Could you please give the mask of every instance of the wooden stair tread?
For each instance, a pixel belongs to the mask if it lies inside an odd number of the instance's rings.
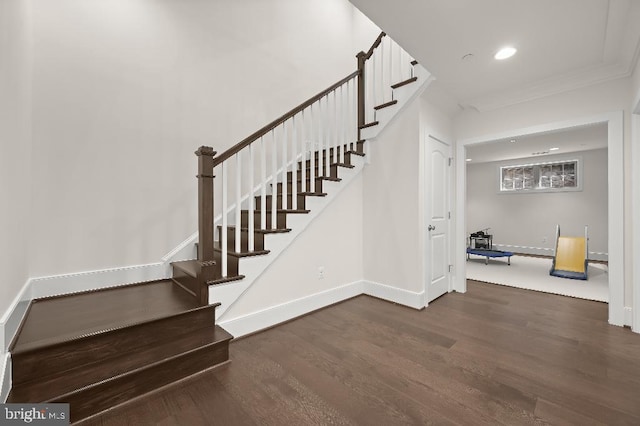
[[[373,122],[367,123],[363,125],[359,126],[359,129],[364,129],[366,128],[375,126],[379,124],[378,120]]]
[[[391,86],[392,89],[396,89],[403,86],[414,82],[417,81],[417,77],[413,77],[411,78],[395,84]]]
[[[327,196],[328,194],[324,192],[308,192],[304,191],[302,192],[298,192],[297,194],[308,196],[323,197]]]
[[[339,182],[343,179],[337,177],[325,176],[315,176],[316,181],[317,180],[322,180]],[[300,183],[302,182],[302,178],[301,177],[297,179],[296,178],[296,182]],[[305,180],[310,182],[310,175],[307,175]],[[277,182],[278,184],[282,184],[282,182]],[[290,179],[288,183],[292,183]]]
[[[276,209],[277,213],[296,214],[305,214],[310,213],[310,210],[306,209]],[[271,213],[272,209],[269,203],[267,203],[267,213]],[[259,208],[254,209],[255,212],[259,212],[263,211]]]
[[[284,233],[289,232],[292,230],[290,228],[274,229],[264,229],[254,228],[254,232],[262,233],[266,234],[277,233]],[[249,232],[247,227],[240,227],[241,231],[245,231]],[[228,228],[231,229],[235,229],[235,225],[229,225]]]
[[[339,167],[348,168],[355,168],[355,166],[351,164],[345,163],[335,163],[331,165],[334,165]]]
[[[237,258],[248,257],[257,256],[269,254],[271,252],[268,250],[256,250],[249,252],[250,251],[244,252],[236,252],[232,250],[228,250],[227,253],[230,256],[239,257]],[[214,251],[222,252],[221,244],[218,240],[214,244]]]
[[[398,101],[397,100],[393,100],[388,102],[387,102],[374,107],[374,110],[379,110],[393,105],[397,104]]]
[[[246,277],[243,275],[237,275],[233,276],[229,276],[221,278],[208,281],[207,280],[207,285],[213,285],[222,284],[230,282],[243,280]]]
[[[144,368],[151,363],[162,361],[195,349],[228,341],[234,337],[217,325],[206,329],[201,329],[189,332],[177,339],[170,339],[159,345],[147,347],[132,354],[127,353],[89,365],[84,365],[65,371],[63,377],[51,377],[47,379],[13,385],[8,401],[13,402],[27,402],[34,403],[47,402],[90,386],[95,383],[102,382],[138,369]]]
[[[188,293],[174,284],[171,279],[99,290],[43,299],[37,299],[33,301],[19,332],[11,351],[17,353],[124,327],[173,315],[200,307],[197,301]]]

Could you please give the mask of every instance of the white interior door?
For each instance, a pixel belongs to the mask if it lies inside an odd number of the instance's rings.
[[[450,291],[451,287],[450,254],[450,194],[451,162],[451,146],[429,135],[426,142],[425,180],[425,203],[427,234],[427,259],[426,263],[427,271],[427,301],[431,301]]]

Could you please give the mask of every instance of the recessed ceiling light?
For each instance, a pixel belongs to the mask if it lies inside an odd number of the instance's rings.
[[[495,59],[500,60],[506,59],[514,55],[517,51],[518,50],[513,47],[504,47],[495,54],[494,57]]]
[[[464,61],[472,61],[474,58],[474,54],[470,53],[468,53],[461,57],[461,59]]]
[[[470,158],[468,158],[464,161],[469,162],[473,160]]]
[[[557,147],[552,147],[554,148],[550,148],[549,151],[556,151],[560,149]]]

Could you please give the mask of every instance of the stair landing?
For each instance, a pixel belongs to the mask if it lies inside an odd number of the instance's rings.
[[[193,309],[199,306],[194,298],[170,280],[158,281],[123,287],[116,287],[63,296],[58,296],[34,300],[30,307],[25,320],[12,347],[12,352],[18,352],[74,339],[108,330],[116,329]]]

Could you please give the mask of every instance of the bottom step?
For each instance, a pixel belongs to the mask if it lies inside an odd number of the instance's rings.
[[[34,384],[33,389],[29,389],[27,384],[13,388],[7,402],[13,403],[30,402],[70,403],[71,422],[76,422],[99,413],[167,385],[225,362],[229,360],[228,344],[233,337],[218,325],[204,329],[198,330],[174,341],[168,341],[163,345],[167,348],[158,347],[137,353],[123,354],[119,359],[109,360],[87,371],[72,371],[70,377],[61,377],[59,381],[68,381],[64,387],[69,391],[64,394],[43,399],[37,398],[35,394],[42,393],[44,384]],[[89,377],[98,374],[95,370],[112,369],[113,376],[73,390],[73,381],[83,382]],[[124,367],[135,363],[132,358],[146,358],[149,362],[155,358],[160,360],[126,371],[119,372],[118,364]],[[174,348],[173,355],[169,349],[172,345],[190,348],[182,352]],[[163,359],[157,356],[164,352],[167,357]]]

